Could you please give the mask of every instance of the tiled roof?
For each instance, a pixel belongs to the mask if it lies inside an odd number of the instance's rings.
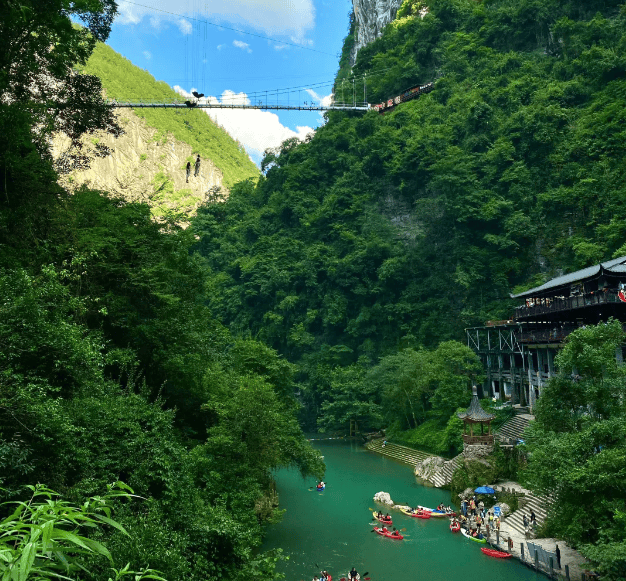
[[[587,278],[597,275],[602,271],[612,272],[616,274],[621,273],[626,273],[626,256],[615,259],[579,270],[553,279],[540,286],[531,289],[515,295],[511,295],[511,298],[516,298],[530,296],[542,293],[544,291],[576,282],[581,281]]]
[[[492,420],[497,416],[490,414],[483,410],[478,399],[476,386],[474,386],[472,399],[470,405],[466,411],[458,414],[458,418],[478,422],[484,422]]]

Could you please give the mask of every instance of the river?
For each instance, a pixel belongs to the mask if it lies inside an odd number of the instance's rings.
[[[417,483],[410,467],[368,451],[355,443],[340,441],[313,441],[325,458],[327,486],[325,492],[309,491],[315,483],[310,479],[304,481],[296,470],[280,470],[276,475],[281,509],[287,509],[283,519],[279,524],[269,526],[263,549],[282,548],[289,559],[279,564],[279,571],[285,573],[285,581],[309,581],[324,567],[338,581],[353,566],[362,574],[367,572],[372,581],[414,581],[421,578],[429,581],[478,580],[490,581],[537,580],[537,575],[514,559],[502,560],[485,556],[480,550],[481,545],[467,540],[459,533],[450,533],[448,519],[415,519],[390,510],[394,527],[406,529],[404,540],[391,540],[371,532],[372,513],[369,509],[379,508],[372,499],[377,491],[389,492],[394,502],[435,507],[441,502],[451,504],[449,491],[426,487]]]

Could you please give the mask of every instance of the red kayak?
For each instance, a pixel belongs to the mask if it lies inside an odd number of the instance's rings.
[[[450,525],[450,530],[453,532],[459,532],[461,527],[460,523],[458,522],[457,522]]]
[[[481,548],[481,551],[485,554],[492,557],[499,558],[509,558],[513,556],[509,553],[504,552],[493,549],[487,548]]]
[[[385,537],[395,539],[401,540],[404,538],[398,531],[392,532],[389,531],[386,527],[380,528],[375,526],[373,530],[378,534]]]
[[[386,525],[392,526],[392,519],[391,517],[387,520],[383,518],[379,518],[375,513],[373,516],[373,517],[380,522]]]

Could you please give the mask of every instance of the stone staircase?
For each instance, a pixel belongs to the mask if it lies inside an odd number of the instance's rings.
[[[535,417],[529,414],[519,414],[514,416],[508,421],[500,427],[500,429],[496,432],[496,436],[502,444],[514,444],[519,439],[523,439],[523,433],[526,428]]]
[[[461,453],[446,463],[441,471],[430,478],[430,482],[436,487],[442,487],[448,485],[451,481],[453,475],[455,471],[463,460],[463,454]]]
[[[521,501],[526,503],[523,508],[519,509],[508,516],[503,521],[503,525],[519,534],[523,537],[525,534],[523,520],[524,513],[530,522],[530,511],[534,511],[538,528],[544,523],[551,504],[553,503],[553,499],[548,496],[535,496],[526,491],[526,495]]]
[[[383,449],[382,444],[384,439],[375,439],[377,440],[372,440],[365,445],[366,449],[379,453],[415,467],[421,461],[428,457],[433,456],[433,454],[417,450],[404,446],[388,442]]]

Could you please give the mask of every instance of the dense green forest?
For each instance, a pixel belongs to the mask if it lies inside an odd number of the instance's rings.
[[[98,129],[119,132],[115,119],[103,102],[100,79],[75,72],[74,65],[84,65],[96,43],[106,41],[117,6],[109,0],[33,2],[22,0],[0,6],[0,135],[0,394],[0,502],[23,501],[0,506],[0,575],[4,579],[53,579],[57,574],[84,579],[152,578],[149,570],[159,570],[164,579],[269,579],[278,554],[258,554],[264,523],[275,517],[275,495],[271,471],[281,466],[297,466],[304,476],[323,476],[324,463],[304,437],[297,420],[293,386],[294,366],[260,341],[236,336],[215,319],[206,305],[207,277],[205,260],[191,251],[195,235],[172,222],[154,223],[148,205],[128,203],[83,188],[72,196],[60,188],[48,148],[52,131],[64,131],[78,144],[82,135]],[[79,17],[88,27],[73,27],[70,17]]]
[[[304,439],[300,426],[341,431],[354,419],[363,430],[385,427],[393,438],[446,455],[459,451],[458,410],[469,403],[469,386],[483,378],[478,358],[463,344],[463,328],[511,314],[510,291],[542,282],[557,273],[626,253],[625,187],[626,9],[617,0],[407,0],[380,39],[361,49],[353,69],[348,66],[356,28],[352,17],[336,79],[367,75],[370,102],[393,97],[409,86],[435,80],[435,90],[384,115],[335,112],[305,144],[291,139],[264,157],[261,177],[234,184],[228,201],[202,207],[188,230],[166,221],[153,223],[148,206],[123,202],[86,189],[71,196],[59,187],[48,149],[50,133],[62,130],[76,143],[92,130],[121,131],[101,96],[102,80],[83,72],[94,49],[105,79],[108,50],[95,44],[106,40],[117,8],[113,0],[18,1],[0,4],[0,30],[6,49],[0,52],[0,358],[0,500],[24,501],[15,511],[3,505],[0,534],[9,533],[0,568],[50,578],[60,570],[77,578],[148,577],[147,566],[168,579],[272,579],[276,554],[257,554],[265,522],[275,517],[272,469],[294,465],[306,476],[322,476],[324,464]],[[620,324],[612,323],[575,332],[557,360],[563,375],[551,382],[537,408],[537,419],[527,440],[528,464],[518,475],[536,490],[556,495],[558,506],[546,529],[582,549],[609,581],[626,577],[624,370],[614,364],[615,347],[625,342]],[[79,17],[87,28],[74,28],[69,16]]]
[[[392,438],[442,453],[458,452],[460,426],[453,412],[469,403],[469,384],[482,378],[477,358],[464,345],[464,328],[510,317],[514,305],[509,293],[539,284],[561,273],[626,254],[625,200],[626,10],[622,0],[405,0],[397,17],[380,38],[360,50],[353,69],[349,65],[356,24],[351,17],[337,80],[367,75],[368,100],[379,103],[417,84],[435,81],[434,91],[384,114],[332,112],[313,138],[302,144],[292,140],[265,155],[260,182],[238,184],[227,203],[202,208],[193,224],[201,239],[197,248],[211,266],[210,303],[213,312],[235,333],[259,339],[295,364],[303,424],[327,430],[346,429],[348,420],[356,419],[363,430],[386,427]],[[539,411],[529,470],[537,470],[532,486],[556,494],[562,489],[571,502],[554,517],[555,531],[593,557],[609,579],[623,578],[625,540],[623,490],[619,480],[625,469],[623,446],[591,438],[624,418],[623,401],[604,415],[584,415],[586,435],[575,442],[588,448],[583,458],[566,460],[572,425],[555,430],[544,411]],[[596,498],[589,479],[569,489],[566,480],[597,469],[606,482],[608,501]],[[567,465],[549,480],[550,462],[545,454],[554,441]],[[595,375],[580,394],[580,409],[594,405]],[[600,524],[581,517],[603,511],[607,516]],[[612,393],[620,393],[621,379],[611,376]],[[566,394],[572,383],[564,376],[561,386]],[[567,512],[575,498],[580,510]]]

